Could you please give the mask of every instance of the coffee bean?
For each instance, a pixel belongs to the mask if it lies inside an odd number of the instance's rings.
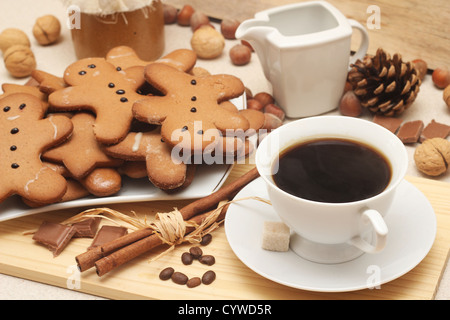
[[[199,260],[202,264],[205,264],[210,266],[214,264],[215,262],[215,257],[211,255],[204,255],[200,257]]]
[[[194,259],[198,259],[202,256],[203,252],[200,247],[191,247],[189,250],[190,253]]]
[[[174,272],[174,269],[171,267],[167,267],[169,268],[166,268],[160,272],[159,277],[162,280],[166,280],[170,279]]]
[[[199,277],[195,277],[190,279],[189,279],[186,284],[188,288],[193,288],[199,286],[202,282],[200,278]]]
[[[212,283],[216,278],[216,275],[214,271],[210,270],[206,272],[205,272],[203,276],[202,277],[202,283],[206,285],[208,285]]]
[[[212,240],[212,236],[211,234],[207,234],[203,236],[201,241],[200,244],[204,246],[208,245],[211,241]]]
[[[188,281],[188,277],[184,274],[180,272],[174,272],[171,277],[172,281],[177,284],[183,285],[187,283]]]
[[[188,252],[184,252],[181,257],[181,260],[184,265],[188,265],[192,264],[194,257]]]

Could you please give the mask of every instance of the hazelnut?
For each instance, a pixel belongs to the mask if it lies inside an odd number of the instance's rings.
[[[209,26],[203,26],[195,31],[191,39],[191,46],[199,58],[204,59],[211,59],[219,57],[222,53],[225,46],[225,42],[224,38],[221,33],[214,29]]]
[[[247,99],[251,99],[253,98],[253,94],[250,88],[246,87],[245,88],[246,99],[249,100]]]
[[[174,6],[167,4],[163,4],[164,19],[164,23],[167,24],[174,24],[177,20],[178,11]]]
[[[275,129],[281,126],[282,124],[282,120],[273,114],[269,113],[264,113],[265,119],[264,126],[263,124],[263,129],[266,129],[270,131]]]
[[[450,85],[450,70],[447,68],[438,68],[433,71],[432,75],[432,79],[435,85],[439,88],[443,89],[449,85]]]
[[[28,46],[20,45],[14,45],[7,49],[4,54],[4,60],[5,66],[12,76],[19,78],[25,77],[30,75],[33,70],[36,69],[36,61],[33,53]]]
[[[59,39],[61,31],[61,25],[59,21],[55,16],[51,15],[46,15],[37,19],[33,28],[33,34],[39,44],[43,45],[47,45],[55,43]]]
[[[450,85],[446,87],[444,91],[443,96],[444,100],[449,108],[450,108]]]
[[[10,28],[3,30],[1,34],[0,35],[0,49],[3,53],[10,47],[14,45],[21,45],[30,47],[30,42],[27,36],[22,30],[14,28]]]
[[[250,62],[252,53],[250,49],[246,46],[241,44],[237,44],[231,48],[229,53],[230,57],[231,60],[234,65],[240,66],[248,64]]]
[[[261,103],[261,102],[253,98],[247,100],[247,109],[258,110],[263,110],[264,106]]]
[[[235,34],[236,31],[240,24],[240,22],[238,20],[234,19],[223,19],[221,23],[221,32],[226,39],[228,39],[232,40],[236,39]]]
[[[177,21],[178,25],[183,26],[190,26],[190,21],[191,17],[195,11],[193,7],[190,5],[184,5],[183,7],[178,13],[177,17]]]
[[[190,19],[190,24],[192,31],[196,32],[195,31],[202,26],[211,24],[208,16],[202,12],[198,11],[195,11],[192,15]]]
[[[359,117],[362,113],[362,108],[360,100],[357,98],[353,91],[350,90],[345,93],[342,97],[339,105],[339,109],[342,115],[347,116],[355,117]]]
[[[285,117],[285,114],[283,110],[278,106],[272,103],[270,103],[265,106],[264,111],[265,113],[269,113],[274,115],[281,119],[280,120],[284,121]]]
[[[263,106],[264,107],[269,104],[271,104],[275,103],[275,101],[272,95],[266,92],[258,92],[254,97],[254,99],[258,100]]]
[[[245,40],[241,40],[241,44],[246,45],[248,47],[249,47],[252,52],[255,52],[253,47],[252,46],[249,42]]]
[[[420,145],[416,148],[414,155],[414,159],[416,166],[418,170],[427,175],[434,176],[438,176],[446,172],[450,161],[450,141],[442,138],[432,138],[426,140]]]
[[[423,80],[427,73],[428,68],[427,64],[424,60],[420,59],[416,59],[412,61],[418,73],[419,79],[422,80]]]

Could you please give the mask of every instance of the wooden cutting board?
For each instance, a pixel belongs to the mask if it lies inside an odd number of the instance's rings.
[[[431,0],[427,1],[415,0],[400,0],[396,1],[376,0],[361,0],[357,1],[341,0],[327,0],[349,18],[356,20],[366,27],[370,38],[369,48],[368,52],[374,54],[379,47],[392,54],[401,53],[405,61],[410,61],[419,58],[423,59],[427,62],[430,69],[445,66],[450,67],[450,25],[448,21],[450,14],[450,0]],[[219,19],[230,18],[235,18],[242,21],[253,17],[256,12],[278,6],[299,2],[304,2],[310,0],[250,0],[244,1],[234,0],[222,1],[219,6],[216,0],[167,0],[166,2],[180,8],[185,4],[189,4],[208,15]],[[374,14],[373,7],[379,8],[380,16],[380,28],[372,28],[371,18]],[[353,50],[357,49],[359,43],[356,38],[352,45]]]
[[[319,293],[293,289],[273,282],[262,277],[245,266],[235,255],[228,244],[223,226],[214,232],[211,244],[203,248],[204,254],[213,254],[217,263],[209,268],[197,262],[187,266],[183,265],[180,260],[181,254],[189,249],[190,244],[183,244],[170,253],[156,261],[149,263],[149,259],[162,252],[165,247],[148,253],[99,278],[93,269],[80,274],[76,270],[74,257],[85,251],[92,240],[86,239],[73,239],[61,255],[53,259],[51,252],[33,241],[30,236],[21,235],[25,231],[35,229],[45,220],[60,222],[81,211],[83,209],[73,209],[49,213],[38,214],[0,223],[0,272],[6,274],[113,299],[297,299],[433,299],[446,263],[450,244],[450,184],[414,177],[406,178],[427,196],[435,211],[437,219],[437,235],[434,245],[425,259],[414,269],[402,277],[384,285],[379,289],[342,293]],[[209,286],[203,285],[192,289],[175,284],[171,281],[161,281],[158,277],[160,271],[168,265],[190,276],[200,276],[209,269],[214,270],[217,275],[217,280]],[[115,205],[109,207],[125,213],[137,212],[138,216],[151,218],[154,213],[171,211],[175,207],[181,207],[190,201],[167,202],[163,201]],[[250,169],[252,165],[235,165],[226,184],[232,181]]]

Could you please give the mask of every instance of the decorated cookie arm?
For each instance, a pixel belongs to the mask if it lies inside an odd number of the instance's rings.
[[[48,204],[60,201],[67,189],[67,182],[65,178],[46,166],[42,166],[40,170],[33,176],[28,178],[28,181],[25,182],[23,188],[17,189],[17,194],[27,199],[43,204]]]
[[[140,121],[159,125],[165,120],[171,107],[171,101],[165,97],[155,96],[149,96],[147,97],[143,97],[139,100],[134,103],[132,111],[135,118]]]
[[[59,111],[63,111],[86,110],[95,111],[95,109],[91,106],[90,101],[88,98],[91,94],[87,87],[71,86],[66,88],[58,90],[50,94],[48,100],[50,105],[49,108],[50,110]]]
[[[73,125],[70,119],[64,116],[54,115],[49,116],[49,117],[39,121],[35,133],[39,136],[39,140],[41,140],[44,147],[45,148],[52,146],[61,142],[67,139],[73,130]]]
[[[195,52],[191,50],[187,49],[178,49],[155,61],[156,62],[165,64],[184,72],[189,72],[194,66],[197,60],[197,56]]]

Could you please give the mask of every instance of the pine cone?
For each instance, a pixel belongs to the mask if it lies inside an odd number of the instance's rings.
[[[403,63],[400,54],[394,54],[393,59],[381,49],[378,49],[375,56],[366,55],[362,62],[360,59],[351,65],[351,69],[348,74],[348,80],[352,87],[355,94],[361,102],[362,106],[368,108],[372,113],[387,116],[396,116],[404,112],[415,100],[419,91],[421,81],[418,76],[418,72],[411,62]]]

